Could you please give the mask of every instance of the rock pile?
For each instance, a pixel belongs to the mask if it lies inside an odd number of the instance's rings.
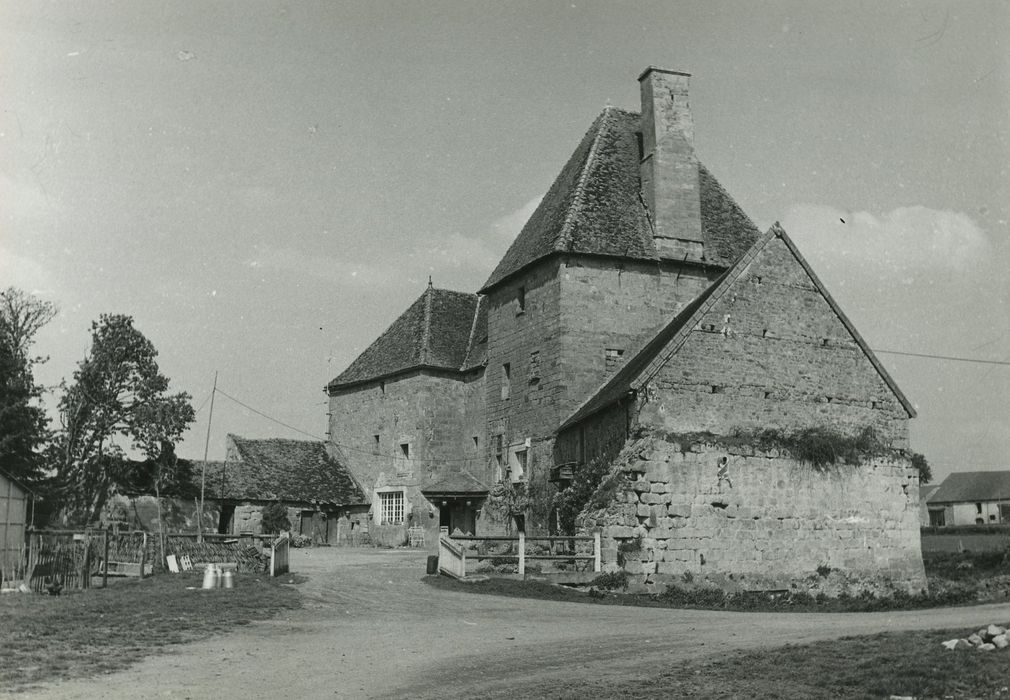
[[[948,640],[941,644],[949,650],[976,649],[980,651],[990,651],[1007,648],[1010,644],[1007,628],[990,623],[986,628],[982,628],[973,633],[966,638]]]

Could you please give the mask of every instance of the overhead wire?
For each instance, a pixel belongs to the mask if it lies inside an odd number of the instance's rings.
[[[266,413],[231,395],[219,388],[215,388],[197,410],[198,414],[216,392],[242,407],[268,420],[295,432],[320,441],[327,441],[327,438],[299,429]],[[875,349],[874,352],[879,353],[948,361],[954,361],[981,364],[1010,366],[1010,361],[985,360],[976,358],[969,358],[889,350],[879,350]],[[362,449],[328,439],[332,444],[341,449],[352,452],[374,456],[376,452]],[[474,459],[465,459],[440,458],[439,461],[446,462],[473,463]]]

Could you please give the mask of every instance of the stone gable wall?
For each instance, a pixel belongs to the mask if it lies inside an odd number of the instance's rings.
[[[907,412],[780,238],[772,240],[737,282],[702,319],[672,360],[661,368],[649,384],[639,421],[670,432],[709,431],[721,435],[735,428],[775,428],[791,430],[826,425],[842,432],[853,432],[870,425],[897,449],[908,447]]]
[[[637,441],[623,452],[614,472],[617,480],[611,503],[607,509],[582,516],[582,531],[602,529],[605,563],[616,570],[619,550],[624,568],[647,590],[660,590],[668,584],[712,585],[724,588],[764,590],[798,589],[833,592],[865,590],[885,592],[894,588],[915,592],[925,587],[919,537],[917,473],[903,457],[873,459],[858,465],[839,465],[820,470],[775,449],[765,452],[742,446],[729,447],[712,444],[684,445],[654,435]]]

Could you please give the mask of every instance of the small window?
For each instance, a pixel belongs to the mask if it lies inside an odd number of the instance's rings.
[[[618,367],[623,361],[624,349],[608,348],[605,351],[605,370],[610,371]]]
[[[373,449],[376,454],[379,453],[380,447],[380,434],[373,434]]]
[[[513,482],[521,481],[525,480],[527,472],[528,456],[528,452],[525,448],[517,450],[513,453],[513,457],[510,463],[510,477]]]
[[[410,447],[409,443],[400,443],[399,447],[401,452],[401,457],[406,460],[410,460]]]
[[[380,524],[391,523],[402,523],[404,519],[404,495],[402,491],[380,493]]]
[[[976,503],[976,510],[977,514],[981,514],[982,512],[982,504],[980,503]]]
[[[509,399],[510,395],[511,369],[509,362],[502,365],[502,370],[501,399],[505,400]]]
[[[526,311],[526,291],[525,286],[519,286],[517,293],[517,313],[521,314]]]
[[[472,437],[474,449],[477,450],[479,449],[479,436],[475,435]]]
[[[529,376],[529,381],[531,384],[539,381],[540,377],[540,351],[531,351],[530,355]]]
[[[380,390],[381,394],[385,394],[386,385],[385,381],[381,381],[379,387],[380,385]]]

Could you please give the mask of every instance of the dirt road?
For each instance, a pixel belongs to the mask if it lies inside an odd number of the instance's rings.
[[[765,614],[595,606],[444,592],[421,583],[426,557],[416,551],[332,549],[292,550],[292,569],[309,577],[301,586],[306,607],[284,617],[253,624],[205,641],[182,646],[143,661],[128,670],[94,680],[67,682],[19,697],[46,698],[399,698],[474,697],[506,691],[508,697],[537,697],[537,684],[549,680],[604,674],[637,677],[673,663],[732,650],[804,642],[886,631],[978,626],[995,620],[1010,621],[1010,605],[893,613],[851,614]]]

